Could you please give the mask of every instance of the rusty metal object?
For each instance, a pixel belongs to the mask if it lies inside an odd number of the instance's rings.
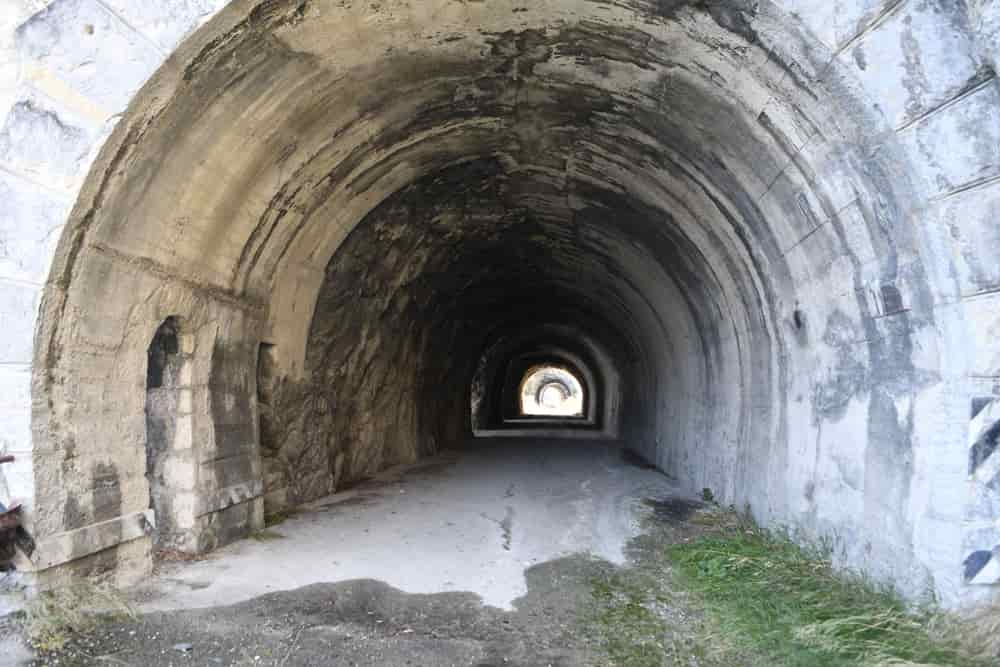
[[[18,528],[21,524],[21,504],[17,503],[10,507],[6,507],[0,502],[0,531],[4,531]],[[2,455],[0,458],[0,464],[13,462],[16,458],[11,455]]]
[[[4,511],[0,512],[0,531],[18,528],[21,524],[21,504],[18,503],[9,508]]]

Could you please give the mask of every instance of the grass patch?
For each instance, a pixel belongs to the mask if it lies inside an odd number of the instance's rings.
[[[664,556],[664,548],[678,540],[674,530],[678,524],[675,520],[661,521],[655,512],[650,517],[647,533],[632,540],[627,548],[629,564],[621,567],[604,562],[602,569],[590,579],[589,598],[582,616],[583,630],[602,659],[595,664],[605,667],[731,667],[745,664],[738,653],[716,637],[714,624],[706,622],[704,615],[690,604],[690,593],[677,588],[671,565]]]
[[[264,515],[264,521],[265,528],[270,528],[281,524],[301,512],[294,508],[288,508],[286,509]]]
[[[774,535],[743,522],[683,543],[671,545],[665,549],[681,584],[697,594],[705,611],[726,631],[727,639],[766,659],[762,663],[805,667],[910,664],[976,667],[994,664],[967,651],[953,635],[939,630],[947,625],[946,617],[927,611],[912,614],[898,597],[859,578],[834,572],[829,561],[820,554],[802,549],[784,537]]]
[[[31,600],[23,612],[22,625],[29,642],[42,653],[60,651],[75,635],[91,631],[104,621],[127,618],[134,619],[135,613],[119,592],[108,584],[93,583],[86,580],[40,593]]]
[[[590,627],[612,664],[633,667],[661,667],[665,652],[665,631],[663,618],[656,611],[656,605],[665,602],[657,585],[651,587],[627,574],[611,573],[607,577],[597,578],[590,583],[594,606]]]

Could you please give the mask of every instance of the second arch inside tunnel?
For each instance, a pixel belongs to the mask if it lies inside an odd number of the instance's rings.
[[[271,413],[281,418],[262,432],[262,450],[271,497],[286,496],[291,504],[312,500],[343,484],[372,475],[383,467],[458,445],[471,436],[523,436],[619,438],[655,463],[658,446],[678,452],[694,446],[708,424],[704,412],[712,409],[706,365],[725,343],[704,338],[712,331],[700,326],[693,302],[703,308],[719,298],[713,285],[699,284],[697,259],[685,258],[655,212],[625,198],[579,187],[576,207],[550,205],[540,212],[531,201],[557,198],[551,183],[526,170],[505,168],[501,160],[492,158],[462,163],[426,177],[390,196],[358,225],[330,260],[313,316],[306,353],[305,381],[285,380],[267,391],[275,396]],[[520,383],[526,372],[546,360],[573,367],[585,385],[587,405],[576,420],[533,420],[518,413]],[[695,272],[682,277],[693,294],[678,288],[676,273],[687,265]],[[653,443],[658,425],[670,423],[659,443]]]

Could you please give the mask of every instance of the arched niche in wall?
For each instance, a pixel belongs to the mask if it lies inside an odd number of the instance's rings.
[[[189,332],[185,332],[178,317],[170,316],[157,328],[148,349],[146,393],[146,477],[149,485],[150,505],[154,518],[154,547],[159,550],[193,552],[197,549],[192,529],[195,522],[194,503],[184,501],[192,497],[196,479],[196,464],[191,454],[193,443],[192,409],[193,405],[193,339]]]

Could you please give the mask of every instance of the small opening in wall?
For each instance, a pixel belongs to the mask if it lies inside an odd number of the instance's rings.
[[[176,491],[167,472],[170,462],[178,452],[190,450],[191,444],[190,415],[190,400],[184,401],[185,392],[190,392],[190,379],[185,377],[184,368],[186,357],[182,352],[180,322],[174,317],[168,317],[157,329],[148,348],[146,407],[146,475],[149,486],[149,506],[154,512],[156,527],[153,544],[159,549],[180,545],[176,542],[177,529],[173,501]]]
[[[803,312],[799,309],[795,309],[793,313],[793,322],[794,326],[797,331],[802,331],[805,326],[805,316]]]
[[[157,330],[148,350],[147,383],[147,389],[153,389],[163,387],[165,383],[169,383],[172,375],[178,365],[177,357],[179,350],[178,324],[176,318],[168,317]]]
[[[882,304],[882,311],[884,315],[894,314],[905,310],[901,292],[895,285],[889,284],[883,284],[880,289]]]
[[[275,416],[275,398],[276,368],[275,347],[272,343],[260,342],[258,350],[256,386],[257,384],[257,397],[259,440],[261,448],[269,452],[269,456],[276,457],[280,448],[281,438]]]
[[[257,365],[257,392],[258,402],[266,405],[270,405],[272,401],[275,363],[274,356],[274,344],[263,342],[259,346]]]

